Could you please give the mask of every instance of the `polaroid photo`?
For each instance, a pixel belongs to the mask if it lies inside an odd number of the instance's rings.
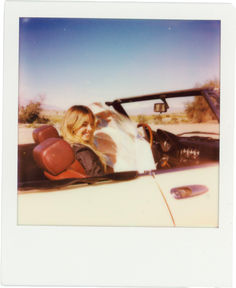
[[[235,42],[231,35],[235,26],[235,11],[230,4],[130,3],[120,2],[6,1],[5,12],[3,134],[3,180],[2,213],[3,217],[2,260],[3,283],[9,285],[108,286],[161,286],[231,286],[232,270],[233,170],[234,114],[234,54]]]

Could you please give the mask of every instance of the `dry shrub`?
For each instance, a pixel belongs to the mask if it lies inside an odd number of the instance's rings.
[[[200,96],[195,96],[194,101],[190,103],[186,104],[185,111],[190,121],[197,123],[206,122],[213,120],[216,120],[216,117],[209,106],[204,97]],[[217,80],[210,80],[205,83],[201,85],[199,84],[196,85],[196,88],[200,88],[219,89],[220,85],[219,81]]]
[[[28,105],[19,107],[19,111],[18,122],[21,123],[34,123],[43,124],[48,123],[49,120],[46,117],[42,116],[41,115],[42,109],[42,105],[40,101],[35,101],[37,102],[31,101],[30,102]]]

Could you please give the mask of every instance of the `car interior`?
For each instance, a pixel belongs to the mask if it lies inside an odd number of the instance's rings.
[[[190,166],[196,166],[212,162],[219,162],[219,139],[213,137],[220,135],[217,133],[206,133],[207,135],[201,135],[205,132],[195,131],[179,134],[174,134],[168,131],[161,129],[152,129],[147,123],[139,123],[138,127],[143,130],[143,135],[142,139],[145,145],[140,145],[141,152],[135,154],[144,154],[140,162],[139,168],[131,169],[124,171],[118,171],[114,170],[115,173],[106,174],[101,180],[108,179],[122,180],[131,178],[149,171],[155,171],[155,173],[161,173],[168,169],[179,169]],[[59,183],[61,180],[65,185],[69,182],[64,180],[71,179],[79,179],[82,184],[82,179],[95,178],[87,176],[82,166],[76,159],[70,144],[63,140],[58,133],[55,127],[51,125],[43,125],[33,131],[33,138],[35,143],[25,144],[18,145],[18,189],[22,188],[33,187],[38,188],[44,182],[47,187],[50,186],[55,187],[55,182]],[[121,104],[127,102],[134,102],[146,99],[162,97],[163,103],[156,103],[154,110],[158,112],[167,110],[168,105],[163,95],[156,95],[119,99],[112,102],[106,102],[106,106],[112,106],[116,112],[121,113],[126,119],[130,120],[128,115]],[[173,97],[185,94],[186,96],[205,93],[207,92],[200,89],[195,90],[184,91],[169,93],[169,97]],[[146,168],[142,170],[142,165],[148,157],[144,152],[147,147],[149,151],[149,160],[146,167],[149,167],[151,162],[153,163],[152,168]],[[101,141],[109,141],[108,137],[102,137]],[[106,151],[107,144],[102,143],[101,147],[104,146]],[[83,182],[86,183],[94,183],[92,180]],[[114,146],[114,152],[118,148]]]

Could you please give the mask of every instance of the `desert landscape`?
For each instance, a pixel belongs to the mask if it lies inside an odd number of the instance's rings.
[[[178,134],[186,132],[199,131],[204,132],[219,133],[219,124],[217,123],[185,123],[181,124],[159,124],[161,125],[153,124],[149,125],[151,126],[153,130],[160,129],[166,130],[172,133],[177,134]],[[32,127],[31,126],[30,128],[28,124],[19,124],[18,127],[18,144],[22,144],[33,143],[34,141],[32,135],[33,130],[37,127]],[[53,126],[58,130],[58,131],[60,135],[60,124],[58,123]],[[217,135],[211,135],[212,138],[219,138],[219,136]],[[46,124],[38,124],[37,126],[38,127]]]

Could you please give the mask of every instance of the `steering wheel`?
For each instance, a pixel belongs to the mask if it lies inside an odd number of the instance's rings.
[[[153,133],[151,128],[148,124],[144,123],[140,123],[136,126],[139,128],[139,127],[143,127],[144,132],[146,136],[146,139],[149,140],[150,146],[152,149],[153,139]]]

